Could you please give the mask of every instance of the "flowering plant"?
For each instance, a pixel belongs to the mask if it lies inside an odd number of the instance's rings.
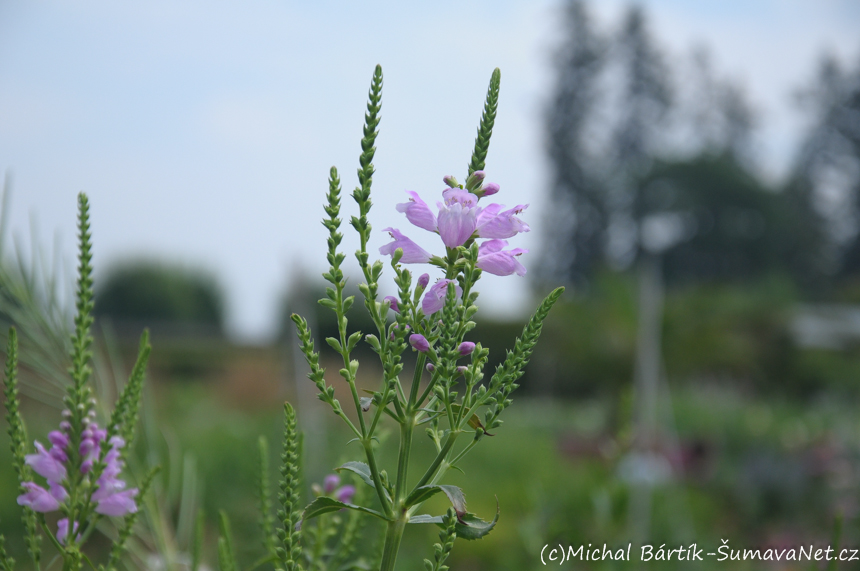
[[[65,407],[58,430],[51,431],[47,437],[51,447],[47,450],[39,440],[34,442],[35,453],[27,454],[27,439],[25,426],[19,410],[18,383],[18,351],[17,334],[14,327],[9,330],[4,391],[13,463],[19,479],[20,491],[17,501],[23,508],[23,517],[28,551],[36,569],[41,569],[41,550],[39,530],[51,541],[62,559],[64,571],[75,571],[82,568],[84,560],[95,567],[81,548],[103,516],[122,518],[107,562],[99,566],[104,570],[115,569],[136,520],[138,511],[137,498],[145,493],[156,471],[150,471],[139,488],[126,489],[126,483],[120,477],[124,465],[123,456],[132,437],[137,419],[145,369],[150,350],[147,331],[142,334],[137,361],[106,425],[102,429],[97,419],[96,404],[90,384],[91,364],[93,292],[92,288],[91,243],[88,199],[83,193],[78,196],[79,261],[76,300],[75,329],[71,339],[72,343],[70,376],[72,381],[63,400]],[[11,571],[15,563],[6,553],[0,536],[0,571]],[[45,513],[60,512],[55,531],[47,524]],[[44,478],[46,485],[40,485],[34,476]]]
[[[382,70],[377,65],[370,88],[358,174],[359,185],[352,194],[359,212],[349,220],[361,240],[356,256],[365,281],[358,286],[376,332],[348,331],[346,315],[355,302],[354,296],[344,297],[346,281],[341,265],[346,256],[338,249],[343,237],[340,232],[341,184],[336,168],[331,168],[324,223],[329,232],[327,258],[330,268],[323,276],[330,284],[320,304],[336,312],[339,337],[325,340],[343,358],[340,375],[349,387],[356,423],[346,414],[327,381],[306,320],[293,314],[303,352],[320,397],[354,434],[363,451],[363,461],[349,461],[336,470],[351,473],[368,486],[377,500],[370,506],[321,494],[298,515],[294,480],[282,495],[283,545],[278,551],[282,566],[289,571],[300,568],[302,522],[343,510],[373,516],[385,522],[386,531],[378,568],[382,571],[393,570],[406,524],[436,524],[443,528],[433,561],[425,560],[427,570],[443,570],[455,538],[478,539],[492,531],[499,514],[488,522],[467,511],[464,493],[456,486],[441,484],[443,478],[484,436],[501,425],[500,415],[511,402],[510,397],[539,337],[543,320],[564,289],[559,287],[545,298],[489,381],[482,383],[489,350],[465,338],[474,327],[478,292],[474,289],[483,272],[504,276],[527,273],[518,257],[528,251],[520,248],[506,249],[508,239],[530,229],[518,216],[528,205],[507,209],[495,203],[482,206],[481,199],[499,193],[499,184],[486,182],[484,168],[498,102],[500,71],[493,72],[465,184],[448,175],[436,213],[412,190],[407,201],[396,206],[415,227],[438,234],[444,247],[438,254],[427,252],[396,228],[386,228],[393,240],[380,248],[380,253],[389,256],[398,295],[379,298],[379,283],[385,266],[382,261],[371,262],[367,247],[372,231],[368,218],[376,138],[381,106]],[[379,355],[383,373],[377,389],[362,397],[357,384],[358,363],[350,354],[362,339]],[[398,461],[392,477],[379,463],[375,436],[385,415],[399,426]],[[414,430],[422,424],[437,454],[416,480],[409,477]],[[423,502],[441,492],[453,505],[445,515],[434,516],[417,513]],[[442,275],[432,286],[427,272],[416,279],[402,264],[434,265]],[[403,353],[410,348],[417,353],[411,384],[402,383]],[[285,443],[285,462],[298,461]],[[288,424],[294,424],[294,413],[287,407]],[[468,433],[470,440],[458,449],[456,445]],[[313,558],[307,558],[310,568],[316,568]]]

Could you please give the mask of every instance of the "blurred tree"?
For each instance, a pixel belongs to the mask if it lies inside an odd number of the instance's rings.
[[[139,261],[118,266],[109,271],[106,278],[97,286],[95,300],[95,313],[97,317],[109,317],[116,323],[144,324],[157,328],[190,331],[219,335],[223,333],[223,293],[213,278],[201,272],[157,262]]]
[[[828,220],[829,238],[833,245],[832,266],[843,276],[860,274],[860,64],[854,70],[845,70],[833,57],[823,57],[812,85],[801,93],[800,99],[812,117],[812,126],[797,157],[787,189],[798,201],[809,205],[809,210],[821,212]]]
[[[643,245],[641,235],[644,218],[650,214],[643,200],[640,178],[650,167],[653,159],[661,153],[662,136],[666,128],[666,119],[672,103],[672,94],[669,82],[669,72],[662,55],[654,44],[646,26],[645,15],[641,7],[633,6],[628,9],[614,49],[620,70],[623,86],[616,108],[621,118],[613,131],[612,166],[610,172],[611,204],[610,237],[614,246],[611,253],[618,263],[626,266],[637,258]]]
[[[720,154],[705,153],[689,159],[657,162],[640,180],[643,209],[647,212],[663,212],[647,221],[644,233],[650,242],[672,244],[663,253],[663,268],[668,282],[720,281],[757,278],[773,274],[791,275],[797,283],[807,283],[816,276],[821,276],[820,260],[823,243],[818,226],[802,204],[798,204],[791,194],[774,191],[748,172],[728,148]]]
[[[550,230],[542,266],[545,273],[552,277],[575,283],[583,280],[603,258],[607,217],[604,184],[595,176],[594,167],[587,154],[585,141],[589,116],[595,112],[595,100],[598,95],[597,80],[606,60],[607,41],[595,34],[584,1],[574,0],[567,5],[565,12],[565,24],[569,34],[556,54],[555,63],[557,78],[552,102],[545,119],[548,133],[548,149],[553,171],[550,191],[552,204],[546,226]]]

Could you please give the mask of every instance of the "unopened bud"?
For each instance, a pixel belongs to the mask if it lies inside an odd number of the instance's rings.
[[[459,184],[456,178],[452,175],[448,175],[444,177],[443,178],[443,182],[451,188],[455,188],[459,187]]]
[[[417,350],[420,352],[427,352],[430,347],[429,343],[423,335],[419,334],[412,334],[409,339],[409,343]]]
[[[475,347],[475,343],[466,341],[466,342],[461,343],[458,349],[460,355],[465,356],[469,355],[474,351]]]
[[[481,192],[481,196],[490,196],[495,194],[499,192],[500,186],[496,183],[488,183],[482,187]]]
[[[397,313],[400,313],[398,302],[397,298],[393,296],[386,296],[383,301],[389,301],[389,305],[390,309]]]

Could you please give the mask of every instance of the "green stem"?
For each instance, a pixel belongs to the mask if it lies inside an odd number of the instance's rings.
[[[395,486],[395,503],[399,507],[405,498],[405,490],[408,471],[408,466],[411,449],[414,426],[415,426],[415,413],[411,412],[406,418],[404,423],[401,426],[401,436],[398,460],[397,474]]]
[[[428,483],[434,475],[439,466],[452,448],[460,432],[450,432],[444,444],[428,469],[413,489],[416,489]]]
[[[420,386],[421,376],[424,368],[426,357],[425,353],[419,353],[416,364],[408,405],[410,410],[420,403],[415,400]]]
[[[380,571],[393,571],[407,519],[405,512],[400,512],[398,518],[388,523],[386,532]]]
[[[394,519],[394,514],[389,501],[385,496],[383,484],[372,448],[372,441],[369,436],[366,440],[362,440],[366,456],[375,488],[385,515],[390,519]]]

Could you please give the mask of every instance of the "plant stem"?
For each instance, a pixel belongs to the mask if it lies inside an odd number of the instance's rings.
[[[380,571],[393,571],[400,544],[407,520],[407,516],[404,510],[400,510],[398,517],[394,520],[388,523],[380,568]]]

